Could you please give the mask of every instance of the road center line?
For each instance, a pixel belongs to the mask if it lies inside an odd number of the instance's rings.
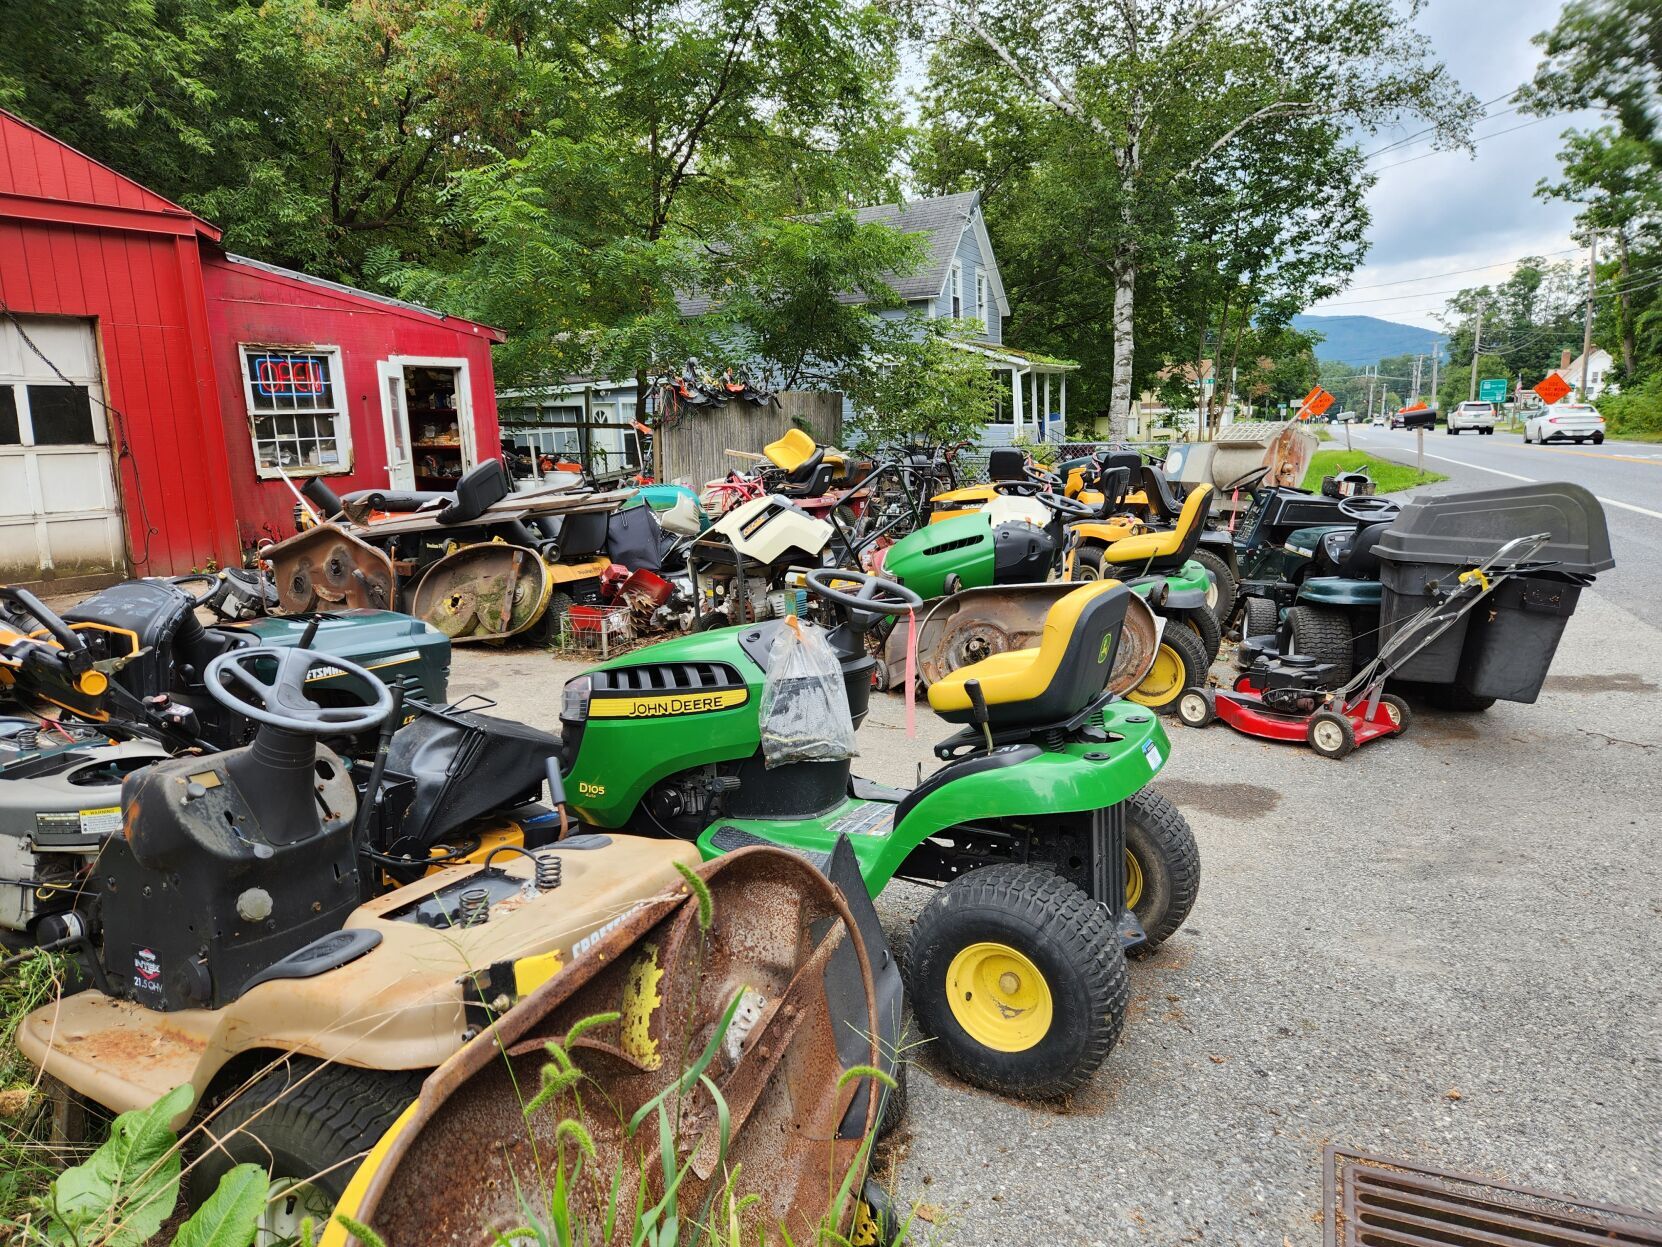
[[[1454,465],[1495,474],[1528,483],[1539,483],[1539,479],[1486,466],[1437,455],[1427,451],[1425,457]],[[1607,506],[1612,506],[1662,521],[1662,512],[1602,496],[1595,495],[1598,501]],[[1413,451],[1391,447],[1383,448],[1407,455],[1413,455]]]

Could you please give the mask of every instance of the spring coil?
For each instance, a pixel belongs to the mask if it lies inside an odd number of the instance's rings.
[[[38,729],[31,727],[20,730],[15,736],[14,740],[19,752],[28,752],[36,749],[38,741]]]
[[[474,888],[463,892],[460,897],[459,925],[464,928],[481,925],[488,921],[490,908],[490,899],[488,890],[484,888]]]
[[[562,859],[558,854],[550,853],[534,854],[535,870],[535,884],[538,891],[547,891],[560,887],[562,880]]]

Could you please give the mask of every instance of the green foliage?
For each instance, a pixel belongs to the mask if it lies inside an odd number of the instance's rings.
[[[1607,432],[1614,437],[1636,437],[1646,440],[1662,439],[1662,372],[1655,372],[1617,394],[1605,394],[1595,404],[1607,420]]]
[[[150,1241],[173,1215],[180,1189],[181,1165],[178,1142],[171,1127],[172,1120],[191,1108],[195,1095],[189,1086],[180,1086],[147,1108],[122,1113],[112,1124],[108,1139],[83,1163],[67,1169],[53,1181],[49,1191],[35,1201],[34,1213],[12,1241],[38,1247],[137,1247]],[[186,1220],[172,1240],[172,1247],[249,1247],[268,1195],[268,1180],[262,1167],[245,1163],[226,1172],[213,1194]]]
[[[886,323],[885,339],[861,370],[846,377],[846,390],[855,406],[857,448],[868,452],[916,441],[938,446],[977,439],[1004,392],[1002,384],[989,370],[986,358],[963,346],[974,334],[947,322],[912,319]]]
[[[1323,478],[1343,472],[1365,471],[1374,482],[1379,493],[1389,493],[1446,480],[1445,475],[1430,471],[1418,472],[1412,467],[1385,460],[1360,451],[1320,450],[1313,456],[1302,486],[1306,490],[1319,490]]]

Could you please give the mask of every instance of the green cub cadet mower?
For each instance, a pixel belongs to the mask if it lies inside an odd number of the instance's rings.
[[[1181,927],[1199,891],[1199,851],[1181,813],[1146,787],[1170,754],[1162,724],[1143,707],[1106,691],[1132,592],[1107,581],[1077,587],[1050,607],[1039,644],[962,667],[930,686],[930,705],[960,730],[934,748],[944,765],[909,792],[851,777],[849,761],[803,761],[767,768],[763,755],[760,708],[775,640],[792,621],[773,620],[666,641],[607,663],[567,683],[561,709],[565,789],[576,813],[590,826],[695,840],[705,859],[753,845],[782,845],[818,861],[846,836],[873,896],[896,877],[940,887],[917,920],[906,977],[916,1017],[952,1066],[971,1082],[1014,1095],[1051,1098],[1079,1087],[1104,1060],[1120,1034],[1129,995],[1123,949],[1153,949]],[[881,618],[915,612],[923,599],[895,582],[847,569],[814,569],[805,576],[808,589],[834,623],[826,639],[837,657],[853,727],[866,715],[875,661],[867,654],[866,633]]]

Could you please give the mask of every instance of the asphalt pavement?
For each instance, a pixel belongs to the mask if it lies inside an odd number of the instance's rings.
[[[1662,863],[1656,850],[1662,801],[1661,630],[1630,591],[1584,594],[1540,701],[1467,717],[1420,709],[1406,735],[1367,746],[1342,763],[1236,735],[1224,726],[1171,730],[1171,760],[1156,782],[1194,826],[1203,857],[1202,895],[1187,925],[1154,958],[1132,964],[1133,1000],[1127,1033],[1093,1081],[1064,1104],[1017,1103],[963,1085],[923,1046],[914,1053],[909,1117],[879,1162],[904,1206],[918,1206],[915,1241],[986,1247],[1015,1243],[1317,1246],[1323,1238],[1322,1151],[1329,1143],[1600,1201],[1662,1209]],[[562,682],[583,667],[541,652],[457,649],[452,692],[490,694],[507,714],[553,728]],[[949,729],[920,707],[916,737],[907,736],[902,698],[879,694],[859,737],[857,772],[900,786],[935,768],[928,746]],[[1494,438],[1439,441],[1434,451],[1472,464],[1560,462]],[[897,882],[878,901],[892,943],[902,945],[927,891]],[[1630,561],[1662,521],[1611,514]],[[1596,491],[1645,505],[1640,463],[1632,487],[1600,475]],[[1606,461],[1566,459],[1589,480]]]
[[[1604,505],[1617,567],[1601,578],[1593,591],[1637,605],[1649,603],[1648,617],[1662,606],[1662,444],[1610,441],[1597,446],[1555,443],[1544,446],[1525,444],[1519,434],[1499,432],[1489,436],[1466,432],[1452,437],[1439,429],[1424,436],[1424,468],[1447,475],[1451,480],[1424,488],[1429,492],[1493,488],[1538,481],[1571,481],[1587,487]],[[1351,437],[1354,448],[1409,465],[1417,463],[1416,432],[1353,425]],[[1344,445],[1344,431],[1332,428],[1335,441],[1328,448]]]

